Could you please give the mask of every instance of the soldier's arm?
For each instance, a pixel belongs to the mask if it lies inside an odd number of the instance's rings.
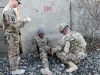
[[[51,48],[50,41],[47,37],[47,45],[49,51]]]
[[[9,16],[7,13],[8,12],[3,12],[3,21],[7,24],[3,27],[5,27],[5,29],[10,25]]]
[[[60,45],[59,45],[55,48],[53,48],[51,53],[55,53],[60,51],[64,48]]]
[[[34,55],[38,54],[38,52],[37,43],[35,39],[33,39],[32,45],[33,45],[32,49],[34,54],[36,54]]]
[[[63,44],[61,39],[60,39],[57,46],[54,48],[53,48],[51,53],[55,53],[60,51],[63,50]]]
[[[4,12],[3,15],[4,19],[5,18],[7,25],[11,27],[12,28],[16,28],[14,29],[18,28],[22,28],[27,22],[23,21],[19,21],[12,23],[10,22],[12,22],[8,13],[6,12]]]
[[[65,53],[69,53],[70,43],[71,42],[67,41],[66,42],[64,49]]]
[[[47,43],[51,48],[50,41],[47,37]]]

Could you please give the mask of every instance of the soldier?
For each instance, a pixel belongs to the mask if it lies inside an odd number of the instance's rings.
[[[47,39],[44,35],[44,31],[41,27],[38,31],[38,36],[35,36],[33,42],[33,51],[37,58],[38,57],[40,56],[41,61],[42,59],[42,64],[43,68],[41,69],[41,73],[49,75],[52,75],[52,73],[49,69],[49,66],[47,54],[50,54],[50,48],[51,50],[50,44],[48,38]]]
[[[65,64],[67,64],[71,67],[65,71],[67,72],[72,72],[78,69],[78,67],[74,64],[77,63],[81,60],[85,58],[87,56],[86,51],[86,47],[87,43],[86,42],[81,34],[75,31],[70,31],[69,25],[68,25],[64,23],[60,25],[59,30],[64,36],[60,39],[56,48],[52,48],[51,52],[52,56],[55,52],[57,56],[61,61],[62,62]]]
[[[19,6],[20,3],[21,5],[21,0],[10,0],[6,7],[4,8],[3,13],[3,28],[5,31],[6,38],[8,42],[8,53],[10,64],[10,69],[12,74],[22,74],[26,71],[23,69],[18,69],[19,61],[20,57],[19,56],[20,51],[19,53],[19,46],[18,48],[19,44],[18,38],[19,36],[19,32],[20,28],[21,28],[29,21],[28,18],[25,18],[24,21],[18,21],[17,16],[13,8],[15,8]]]

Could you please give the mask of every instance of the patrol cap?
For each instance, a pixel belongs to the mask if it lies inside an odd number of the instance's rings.
[[[21,0],[17,0],[19,5],[20,3],[21,5]]]
[[[65,27],[69,27],[69,25],[65,23],[62,23],[59,27],[59,31],[62,32],[63,31]]]
[[[40,28],[38,30],[38,34],[44,34],[44,29]]]

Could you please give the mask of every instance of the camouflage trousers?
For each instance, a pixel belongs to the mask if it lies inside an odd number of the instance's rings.
[[[19,65],[19,50],[18,41],[18,37],[16,36],[11,35],[9,36],[8,37],[8,45],[9,45],[8,49],[8,53],[10,64],[10,69],[13,70],[17,69]]]
[[[63,51],[60,52],[57,52],[56,54],[57,56],[61,61],[62,62],[66,64],[67,63],[70,61],[74,62],[75,63],[81,62],[79,61],[85,58],[85,57],[78,55],[80,54],[74,53],[66,53]]]
[[[41,61],[42,59],[42,64],[43,68],[49,67],[48,58],[47,54],[48,56],[48,52],[42,48],[39,48],[40,56]]]

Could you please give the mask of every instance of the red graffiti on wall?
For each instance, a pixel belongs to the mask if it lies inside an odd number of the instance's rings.
[[[51,11],[51,7],[49,6],[44,6],[44,11]]]

